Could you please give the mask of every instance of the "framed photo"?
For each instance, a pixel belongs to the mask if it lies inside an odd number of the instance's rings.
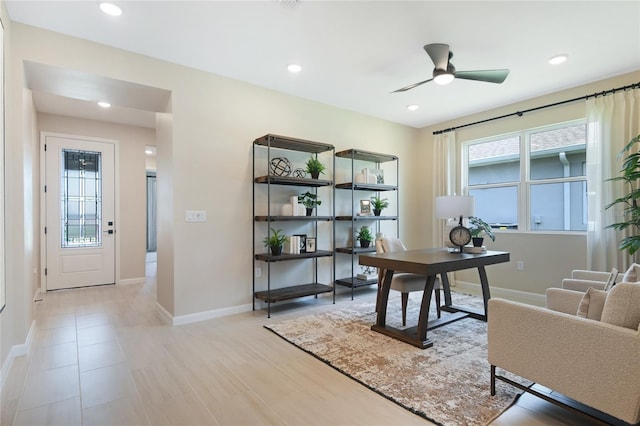
[[[306,252],[309,253],[315,253],[316,251],[316,238],[306,238]]]
[[[294,236],[296,236],[300,237],[300,248],[299,252],[301,253],[305,253],[306,251],[306,243],[307,239],[306,234],[294,234]]]
[[[376,175],[376,183],[379,184],[384,184],[384,171],[381,169],[376,169],[371,172],[371,173],[375,175]]]
[[[360,215],[370,215],[372,214],[371,205],[371,201],[369,200],[360,200]]]

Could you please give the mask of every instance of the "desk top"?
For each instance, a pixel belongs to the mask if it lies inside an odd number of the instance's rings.
[[[430,249],[424,249],[401,251],[379,254],[360,254],[359,259],[359,264],[397,271],[410,272],[425,275],[433,275],[460,270],[500,263],[509,262],[510,258],[509,252],[491,251],[476,254],[468,253],[451,253],[445,248],[434,248]]]

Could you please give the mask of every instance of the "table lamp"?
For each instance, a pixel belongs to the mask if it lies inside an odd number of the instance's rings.
[[[475,202],[474,197],[470,196],[437,196],[435,202],[435,210],[437,218],[442,219],[446,219],[459,218],[459,222],[457,226],[451,229],[449,234],[449,238],[452,244],[458,247],[458,252],[462,253],[463,247],[471,241],[471,234],[469,229],[463,226],[463,218],[473,216],[474,212]]]

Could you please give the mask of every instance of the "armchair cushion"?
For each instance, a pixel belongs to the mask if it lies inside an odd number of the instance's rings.
[[[633,263],[627,270],[624,274],[622,278],[622,282],[635,282],[640,281],[640,265],[635,263]]]
[[[602,312],[601,321],[610,324],[637,330],[640,324],[640,283],[627,283],[623,282],[613,287],[608,293]]]
[[[598,290],[594,288],[588,288],[580,302],[577,313],[578,317],[600,321],[605,302],[607,298],[607,292],[602,290]]]

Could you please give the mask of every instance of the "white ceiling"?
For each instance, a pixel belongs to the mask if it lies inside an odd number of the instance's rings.
[[[104,15],[93,0],[65,1],[8,0],[6,4],[11,20],[93,41],[206,71],[326,104],[418,128],[556,91],[640,69],[640,1],[317,1],[303,0],[292,7],[294,0],[231,1],[115,1],[124,11],[118,18]],[[34,64],[31,83],[35,85],[36,107],[42,111],[76,115],[65,110],[78,99],[81,110],[88,114],[87,103],[107,93],[116,94],[122,87],[99,76],[89,84],[54,89],[46,69]],[[389,93],[399,88],[431,77],[433,65],[422,45],[436,42],[450,44],[456,70],[511,69],[510,77],[501,85],[456,79],[447,87],[431,82],[404,93]],[[126,107],[125,116],[132,118],[130,109],[152,111],[152,107],[132,104],[125,96],[118,95],[110,102],[116,107]],[[569,61],[552,67],[546,60],[558,53],[569,53]],[[73,70],[58,70],[58,80],[74,82]],[[291,63],[299,63],[304,69],[296,76],[285,69]],[[420,105],[418,111],[407,111],[409,104]]]

